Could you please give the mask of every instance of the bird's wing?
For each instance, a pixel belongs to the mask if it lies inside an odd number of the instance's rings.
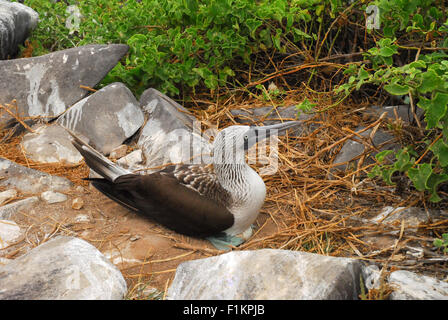
[[[140,212],[161,224],[177,232],[188,235],[203,237],[214,235],[231,227],[234,222],[234,217],[227,208],[226,201],[229,196],[212,175],[212,169],[201,166],[187,165],[185,166],[171,166],[161,171],[147,175],[128,174],[119,177],[113,182],[103,179],[91,179],[93,185],[107,196],[126,207],[132,210]]]

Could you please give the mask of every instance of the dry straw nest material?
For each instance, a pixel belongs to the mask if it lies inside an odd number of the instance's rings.
[[[384,225],[368,220],[387,205],[399,207],[424,206],[428,203],[423,194],[409,190],[396,195],[394,187],[385,185],[382,181],[366,178],[366,174],[373,165],[366,162],[369,152],[377,149],[369,140],[360,136],[361,131],[353,131],[361,124],[367,129],[399,127],[406,131],[400,123],[387,126],[387,121],[384,117],[368,118],[360,111],[364,106],[347,102],[311,117],[304,125],[315,128],[298,137],[288,135],[280,138],[278,154],[278,169],[275,174],[263,177],[267,188],[267,196],[253,236],[245,243],[234,250],[253,250],[263,248],[298,250],[334,256],[353,257],[371,263],[376,263],[388,273],[395,268],[415,270],[433,274],[440,278],[446,276],[446,261],[441,254],[434,253],[439,260],[434,260],[434,256],[418,261],[406,259],[406,250],[416,242],[429,250],[435,236],[439,236],[448,229],[448,220],[420,225],[416,228],[406,228],[402,225]],[[232,96],[225,100],[192,99],[197,108],[192,108],[194,114],[201,122],[203,130],[214,127],[222,128],[237,123],[229,110],[236,108],[251,108],[267,104],[258,100]],[[77,185],[87,186],[82,179],[88,176],[89,169],[83,162],[77,165],[36,163],[28,159],[21,145],[23,133],[0,144],[0,156],[31,168],[67,178]],[[346,140],[356,138],[366,146],[364,154],[358,157],[354,169],[341,174],[331,174],[332,162]],[[218,250],[197,248],[176,238],[176,247],[189,250],[183,257],[199,251],[206,256],[221,254]],[[366,238],[385,235],[392,237],[393,243],[383,247],[374,247]],[[373,290],[363,296],[367,299],[384,298],[391,291],[384,285],[380,290]],[[140,291],[145,275],[137,270],[137,274],[128,274],[130,278],[138,280],[129,292]],[[331,96],[321,95],[313,98],[322,109],[333,104]],[[283,100],[283,105],[292,105],[304,99],[303,95],[295,92]],[[171,264],[167,270],[158,270],[158,274],[173,273],[175,269]],[[0,132],[0,140],[8,136],[8,129]],[[168,257],[166,261],[178,259]],[[257,164],[255,169],[260,169],[261,165]],[[277,111],[273,106],[272,114]],[[153,272],[151,278],[158,275]]]

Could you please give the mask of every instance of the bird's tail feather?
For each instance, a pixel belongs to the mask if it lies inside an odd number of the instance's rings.
[[[83,141],[72,132],[66,128],[67,132],[71,135],[72,139],[72,143],[75,147],[82,155],[87,165],[94,171],[109,181],[113,182],[120,176],[131,173],[131,172],[120,167],[108,159],[100,153]]]

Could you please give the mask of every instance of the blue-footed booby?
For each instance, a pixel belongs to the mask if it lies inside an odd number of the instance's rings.
[[[228,245],[238,246],[252,235],[252,224],[256,219],[265,200],[266,188],[262,178],[246,163],[245,152],[252,146],[271,135],[283,133],[289,128],[299,125],[300,121],[289,121],[282,123],[261,127],[253,126],[234,125],[221,130],[213,140],[213,155],[211,164],[184,164],[170,165],[159,171],[148,174],[135,174],[115,164],[69,131],[73,138],[72,143],[83,156],[87,165],[103,178],[86,178],[101,192],[116,202],[133,211],[140,213],[181,234],[208,239],[219,249],[229,250]]]

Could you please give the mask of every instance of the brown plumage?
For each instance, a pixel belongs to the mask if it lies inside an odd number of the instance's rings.
[[[110,198],[131,210],[138,212],[179,233],[192,236],[205,237],[218,234],[232,226],[234,222],[234,217],[226,207],[229,197],[228,192],[220,186],[213,171],[213,166],[189,165],[177,165],[169,166],[158,172],[146,175],[127,173],[121,171],[114,177],[115,165],[81,140],[72,134],[74,145],[83,156],[88,166],[96,172],[105,177],[104,179],[93,178],[89,179],[96,188]]]

